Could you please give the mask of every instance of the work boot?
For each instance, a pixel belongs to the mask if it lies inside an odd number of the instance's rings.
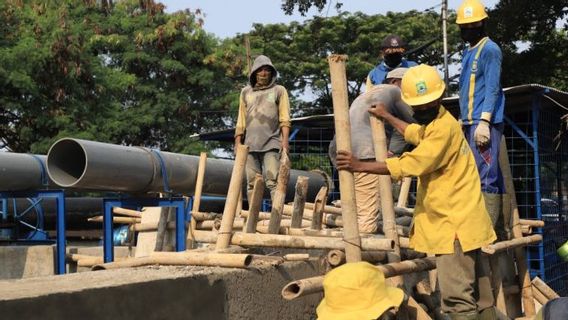
[[[479,316],[479,320],[498,320],[498,319],[495,307],[490,307],[480,311]]]
[[[479,315],[477,311],[473,312],[463,313],[448,313],[447,315],[450,320],[480,320]]]

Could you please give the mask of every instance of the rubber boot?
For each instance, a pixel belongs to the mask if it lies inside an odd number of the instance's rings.
[[[479,320],[497,320],[499,319],[497,315],[495,307],[490,307],[480,311],[479,316]]]
[[[448,313],[447,315],[450,320],[480,320],[478,312],[474,311],[476,312],[460,313]]]

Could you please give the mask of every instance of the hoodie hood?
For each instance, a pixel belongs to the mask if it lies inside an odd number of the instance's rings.
[[[256,77],[255,75],[258,70],[259,69],[264,66],[268,66],[271,67],[272,71],[272,76],[271,83],[266,87],[271,87],[275,83],[277,75],[277,71],[268,57],[264,55],[260,55],[255,59],[249,75],[249,81],[250,85],[254,88],[256,83]]]

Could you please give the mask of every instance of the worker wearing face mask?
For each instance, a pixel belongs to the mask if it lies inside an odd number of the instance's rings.
[[[406,53],[406,45],[400,37],[396,35],[388,35],[383,41],[381,45],[380,55],[382,56],[383,60],[369,72],[366,82],[366,91],[369,91],[373,86],[385,83],[386,77],[389,72],[397,68],[407,68],[418,65],[413,61],[409,61],[404,58],[404,54]]]
[[[504,96],[500,81],[501,73],[502,54],[499,46],[488,37],[485,30],[488,17],[483,4],[478,0],[465,0],[458,9],[456,21],[460,28],[461,36],[467,45],[463,55],[459,87],[460,118],[466,138],[473,152],[476,163],[481,180],[481,189],[494,226],[498,225],[496,229],[499,238],[503,239],[508,237],[507,233],[502,226],[502,195],[505,191],[503,180],[498,161],[500,145],[503,129]]]

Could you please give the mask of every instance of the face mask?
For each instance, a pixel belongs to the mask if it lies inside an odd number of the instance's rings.
[[[264,87],[265,86],[269,85],[270,82],[272,77],[270,73],[268,73],[268,76],[263,76],[259,73],[256,73],[256,86]]]
[[[433,121],[437,116],[438,115],[439,107],[433,107],[435,108],[431,108],[424,110],[414,110],[414,116],[413,116],[417,123],[421,125],[426,125]]]
[[[483,25],[478,27],[472,28],[461,28],[460,31],[461,38],[466,42],[467,42],[471,45],[475,45],[481,39],[485,36],[485,33]]]
[[[385,64],[390,67],[393,68],[397,67],[401,62],[402,60],[402,54],[400,53],[391,53],[393,54],[385,55],[384,58]]]

